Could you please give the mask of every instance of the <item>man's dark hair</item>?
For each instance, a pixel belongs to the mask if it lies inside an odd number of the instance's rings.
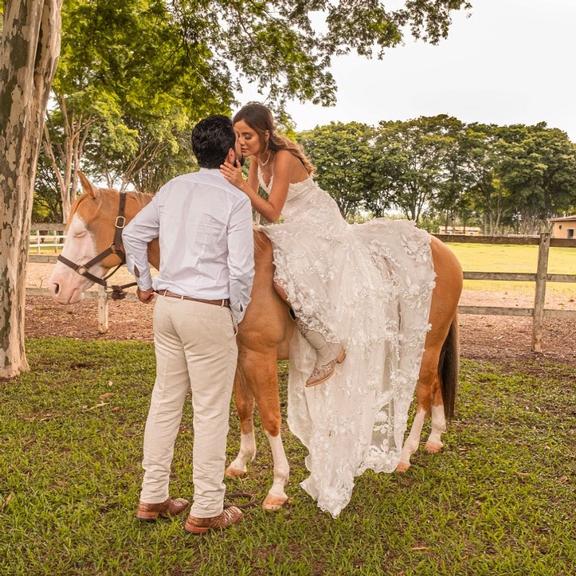
[[[219,115],[213,115],[202,120],[193,128],[192,135],[192,145],[193,151],[198,161],[199,166],[205,168],[218,168],[225,160],[230,148],[234,149],[236,139],[231,120],[225,116]]]

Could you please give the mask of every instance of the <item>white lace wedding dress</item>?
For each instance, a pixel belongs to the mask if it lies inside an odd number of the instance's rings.
[[[342,217],[335,201],[310,178],[290,186],[280,223],[260,226],[273,243],[276,282],[285,290],[297,317],[311,329],[321,332],[328,341],[342,342],[348,355],[331,379],[316,387],[304,388],[315,362],[315,352],[297,331],[291,344],[288,392],[288,423],[291,430],[309,450],[305,463],[311,475],[300,484],[318,503],[319,507],[336,517],[350,500],[355,477],[367,470],[392,472],[398,463],[407,423],[407,416],[418,376],[428,324],[429,310],[435,275],[432,264],[429,235],[408,222],[376,219],[363,224],[350,225]]]

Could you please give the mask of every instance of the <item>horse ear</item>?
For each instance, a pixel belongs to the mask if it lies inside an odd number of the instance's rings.
[[[82,187],[83,191],[88,194],[89,194],[94,198],[96,198],[97,192],[97,188],[93,186],[86,176],[83,172],[79,171],[78,174]]]

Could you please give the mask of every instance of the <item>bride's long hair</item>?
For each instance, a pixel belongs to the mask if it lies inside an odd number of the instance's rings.
[[[286,150],[301,161],[308,173],[312,174],[315,169],[312,163],[307,157],[301,147],[286,137],[275,132],[274,120],[271,112],[267,107],[260,103],[256,102],[249,102],[238,111],[233,118],[233,125],[239,121],[243,121],[256,131],[260,137],[262,144],[262,148],[261,152],[268,150],[272,153],[282,150]],[[265,137],[268,132],[268,139]]]

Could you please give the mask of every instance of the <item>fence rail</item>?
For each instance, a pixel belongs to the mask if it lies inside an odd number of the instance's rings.
[[[64,243],[65,237],[65,225],[48,223],[49,224],[32,224],[30,232],[29,247],[30,251],[35,249],[37,254],[40,254],[42,250],[48,248],[61,249]]]
[[[470,280],[522,281],[535,282],[534,306],[530,308],[491,306],[459,306],[459,313],[474,315],[520,316],[533,318],[532,341],[532,350],[542,352],[543,323],[545,318],[565,318],[576,319],[576,311],[545,308],[546,283],[550,282],[567,283],[576,283],[576,274],[548,274],[549,247],[576,247],[576,240],[551,238],[549,233],[543,233],[538,237],[502,237],[435,234],[437,238],[447,243],[471,243],[505,245],[538,245],[538,265],[535,273],[481,272],[464,271],[464,279]],[[98,299],[98,332],[105,333],[108,329],[108,298],[103,288],[99,287],[97,291],[90,291],[85,294],[89,299]],[[54,263],[58,260],[56,255],[29,254],[29,261],[35,263]],[[64,231],[64,225],[34,225],[33,230],[38,233],[42,231]],[[27,293],[34,296],[44,296],[51,295],[50,290],[38,288],[28,288]],[[135,294],[128,294],[126,300],[137,301]]]

